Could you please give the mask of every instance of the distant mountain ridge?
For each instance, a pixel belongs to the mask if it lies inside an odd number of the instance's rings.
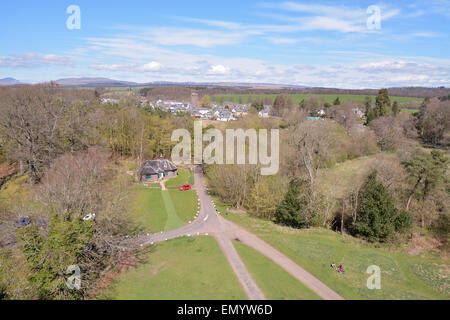
[[[62,86],[96,86],[94,87],[101,86],[109,85],[116,86],[135,86],[139,84],[135,82],[122,81],[105,78],[95,78],[83,77],[81,78],[67,78],[55,80],[56,83]]]
[[[63,87],[74,88],[119,87],[187,87],[195,89],[204,87],[208,87],[212,89],[236,91],[236,94],[247,92],[253,94],[264,93],[262,92],[274,94],[278,93],[307,94],[348,94],[371,95],[376,95],[379,89],[343,89],[335,88],[315,87],[300,85],[265,83],[225,82],[196,82],[188,81],[184,82],[164,81],[157,81],[142,83],[127,81],[117,80],[101,77],[81,77],[79,78],[65,78],[52,81]],[[447,96],[450,92],[450,88],[442,87],[393,87],[388,89],[390,94],[394,96],[417,97],[423,98],[424,97]],[[13,86],[27,84],[10,77],[8,78],[0,79],[0,86]]]
[[[0,85],[11,85],[20,84],[21,82],[16,79],[9,77],[7,78],[0,79]]]
[[[218,86],[231,87],[274,88],[291,88],[296,89],[307,88],[306,86],[282,84],[262,83],[226,82],[183,82],[161,81],[157,81],[141,83],[103,78],[93,78],[86,77],[82,78],[67,78],[56,80],[55,82],[62,86],[81,86],[90,87],[113,86]]]

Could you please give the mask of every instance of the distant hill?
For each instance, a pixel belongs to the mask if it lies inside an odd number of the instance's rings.
[[[2,78],[4,79],[0,79],[0,87],[1,85],[6,86],[20,84],[21,82],[13,78]]]
[[[106,78],[91,78],[85,77],[87,78],[67,78],[56,80],[55,82],[62,86],[69,87],[85,86],[86,87],[100,87],[123,86],[134,86],[138,85],[137,83],[110,79]]]
[[[93,78],[86,77],[82,78],[67,78],[56,80],[55,82],[64,87],[107,87],[128,86],[132,87],[139,86],[193,86],[220,87],[229,87],[252,88],[266,88],[277,89],[284,88],[297,89],[306,88],[305,86],[281,84],[261,83],[251,83],[217,82],[180,82],[162,81],[158,81],[143,83],[130,82],[105,78]]]
[[[379,89],[351,89],[329,88],[315,87],[299,85],[268,83],[223,82],[191,82],[157,81],[142,83],[118,80],[101,77],[82,77],[78,78],[65,78],[53,81],[64,87],[75,88],[79,87],[90,88],[103,87],[107,88],[116,87],[144,87],[147,91],[152,89],[158,91],[167,91],[179,93],[185,89],[186,93],[180,94],[189,98],[192,90],[196,90],[203,94],[217,95],[220,94],[275,94],[279,93],[298,94],[337,94],[376,95]],[[390,95],[396,96],[422,98],[427,97],[440,97],[450,95],[450,88],[442,87],[395,87],[393,88],[388,88]],[[24,84],[13,78],[0,79],[0,86],[11,86]]]

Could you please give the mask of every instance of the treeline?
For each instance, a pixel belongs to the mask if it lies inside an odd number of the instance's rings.
[[[340,221],[342,202],[345,207],[345,229],[354,235],[372,241],[388,241],[408,232],[414,227],[429,228],[438,234],[445,243],[449,230],[449,198],[450,183],[448,175],[448,157],[444,151],[424,151],[421,144],[430,143],[434,148],[448,145],[449,128],[449,108],[448,101],[436,99],[425,99],[420,112],[415,115],[399,111],[398,106],[391,103],[388,89],[379,90],[375,104],[366,99],[365,117],[361,118],[355,114],[354,105],[346,101],[336,101],[331,105],[324,106],[325,101],[313,96],[305,99],[297,106],[285,95],[277,95],[272,108],[282,121],[280,126],[286,129],[281,131],[280,152],[280,170],[278,175],[269,177],[261,176],[257,167],[233,165],[227,166],[207,166],[206,171],[213,192],[224,201],[239,208],[245,208],[250,215],[272,220],[280,224],[299,228],[316,226],[340,230]],[[325,189],[318,184],[320,172],[340,162],[373,154],[377,158],[364,181],[354,181],[352,187],[341,195],[341,190]],[[307,116],[316,114],[320,108],[325,108],[328,114],[320,120],[306,120]],[[266,127],[263,123],[255,121],[250,124],[248,120],[240,126],[257,128]],[[380,151],[395,152],[391,157],[377,155]]]
[[[194,91],[198,93],[200,97],[207,95],[213,96],[222,95],[260,95],[265,94],[269,95],[280,94],[324,94],[343,95],[347,94],[375,96],[379,90],[373,89],[362,89],[358,90],[326,88],[301,88],[297,89],[291,88],[280,88],[274,89],[252,88],[224,87],[188,86],[158,86],[156,87],[146,87],[139,90],[140,94],[152,100],[164,99],[175,100],[182,100],[189,101],[191,97],[191,93]],[[392,96],[426,98],[427,97],[431,98],[434,97],[448,96],[450,93],[450,89],[443,87],[434,88],[416,87],[406,87],[402,88],[388,88],[389,91]]]
[[[94,294],[98,282],[105,272],[125,259],[139,261],[139,250],[128,245],[126,251],[120,243],[130,235],[137,234],[140,230],[130,222],[126,205],[127,196],[133,179],[120,172],[116,159],[121,157],[137,159],[136,171],[144,159],[169,157],[173,143],[170,141],[172,129],[179,128],[192,129],[192,118],[188,115],[174,115],[165,112],[142,108],[134,99],[126,99],[118,104],[100,104],[98,95],[92,90],[63,89],[54,84],[0,88],[0,154],[3,161],[17,164],[20,173],[11,182],[20,192],[19,196],[12,195],[0,200],[0,299],[84,299]],[[82,282],[80,290],[71,290],[66,283],[68,266],[76,266],[80,269]],[[28,185],[16,182],[27,177]]]
[[[145,158],[166,157],[170,155],[171,147],[170,136],[173,128],[192,128],[192,119],[187,115],[172,116],[164,112],[141,109],[133,99],[116,104],[100,105],[98,98],[92,90],[62,89],[52,83],[48,85],[26,86],[15,88],[3,88],[0,94],[0,150],[8,159],[18,161],[22,170],[28,172],[31,184],[38,183],[45,170],[55,158],[67,152],[73,153],[82,150],[86,150],[91,146],[100,146],[111,150],[114,155],[141,159]]]

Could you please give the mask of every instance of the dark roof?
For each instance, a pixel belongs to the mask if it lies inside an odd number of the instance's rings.
[[[177,167],[168,160],[164,159],[162,160],[149,160],[144,163],[141,170],[141,175],[148,175],[167,172],[177,170]]]

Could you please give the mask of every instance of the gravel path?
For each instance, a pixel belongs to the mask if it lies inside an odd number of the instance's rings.
[[[194,187],[197,191],[200,204],[200,211],[197,219],[187,225],[175,230],[140,237],[131,240],[138,245],[147,245],[183,236],[212,235],[218,241],[219,245],[244,289],[249,298],[255,300],[261,300],[266,298],[245,266],[233,245],[231,241],[236,239],[260,252],[277,264],[317,294],[324,299],[333,300],[342,300],[343,298],[289,258],[247,230],[229,221],[218,215],[210,199],[204,184],[203,175],[200,166],[195,166],[195,183]]]

